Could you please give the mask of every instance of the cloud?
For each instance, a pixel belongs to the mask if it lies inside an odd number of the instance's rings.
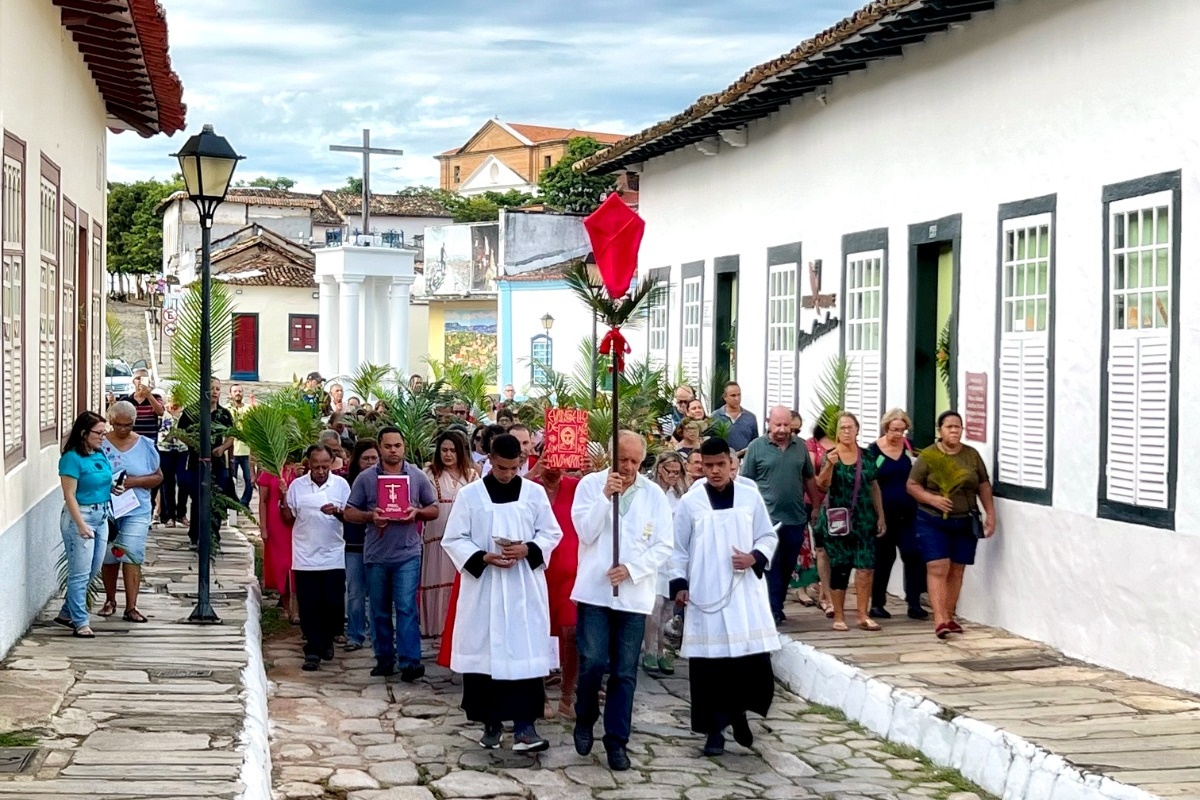
[[[383,0],[160,0],[167,11],[173,64],[184,82],[189,124],[188,133],[144,140],[131,133],[109,136],[109,179],[165,177],[178,168],[171,156],[187,135],[209,122],[247,158],[239,167],[238,177],[290,176],[306,191],[335,187],[362,170],[354,154],[329,152],[328,144],[359,144],[362,128],[370,128],[373,145],[404,149],[405,156],[372,159],[372,186],[384,192],[415,184],[437,185],[437,164],[431,156],[462,144],[490,117],[527,123],[631,133],[675,114],[702,95],[718,91],[754,65],[785,52],[853,11],[861,0],[813,0],[784,4],[763,0],[730,3],[701,0],[685,5],[664,0],[579,0],[572,4],[498,4],[481,0],[411,0],[404,4]]]

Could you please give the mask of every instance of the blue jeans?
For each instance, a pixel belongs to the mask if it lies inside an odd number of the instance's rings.
[[[768,574],[768,588],[771,611],[777,622],[783,617],[783,606],[793,573],[796,568],[805,535],[805,525],[781,525],[778,530],[778,544]]]
[[[420,555],[401,563],[366,563],[367,589],[371,612],[373,649],[377,660],[390,662],[395,659],[400,669],[418,666],[421,661],[421,647],[417,603],[420,575]],[[395,624],[392,614],[394,608]]]
[[[576,707],[577,726],[590,730],[599,717],[598,695],[605,673],[609,675],[604,713],[604,742],[606,749],[627,744],[630,735],[633,699],[637,681],[638,660],[644,635],[646,615],[614,610],[579,602],[577,609],[578,618],[576,630],[579,668]]]
[[[364,643],[367,631],[366,601],[367,597],[367,579],[363,553],[347,551],[345,555],[346,579],[346,595],[347,625],[346,634],[348,642],[359,645]]]
[[[65,506],[60,517],[60,525],[67,565],[67,582],[64,602],[58,617],[67,618],[78,628],[89,625],[89,614],[86,605],[87,588],[99,570],[106,552],[107,531],[108,503],[92,505],[80,505],[82,519],[94,531],[94,539],[81,536],[78,527]]]
[[[229,479],[231,486],[235,485],[238,473],[242,472],[243,484],[243,491],[238,501],[244,506],[249,506],[251,501],[254,488],[254,484],[251,472],[250,455],[243,456],[232,456],[232,470]]]
[[[103,564],[127,563],[140,565],[144,560],[149,528],[151,523],[150,515],[139,510],[116,520],[118,531],[117,541],[109,542],[110,547],[103,548]],[[112,544],[120,544],[126,554],[119,559],[111,553]]]

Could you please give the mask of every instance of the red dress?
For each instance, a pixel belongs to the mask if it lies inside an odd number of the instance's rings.
[[[292,584],[290,577],[292,566],[292,526],[284,522],[280,508],[281,498],[285,490],[279,478],[265,471],[259,472],[256,482],[260,488],[262,507],[261,522],[265,527],[266,537],[264,543],[263,584],[265,589],[272,589],[283,594],[290,593]]]
[[[576,490],[580,479],[563,474],[552,509],[563,531],[563,537],[552,553],[546,572],[548,588],[551,635],[560,637],[563,627],[575,626],[577,622],[577,611],[574,602],[570,598],[577,570],[578,558],[578,538],[571,519],[571,510]],[[436,664],[446,668],[450,668],[453,633],[462,573],[457,573],[453,582],[446,619]]]

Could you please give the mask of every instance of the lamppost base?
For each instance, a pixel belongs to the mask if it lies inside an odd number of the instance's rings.
[[[209,603],[198,603],[187,620],[189,623],[200,624],[221,624],[221,621]]]

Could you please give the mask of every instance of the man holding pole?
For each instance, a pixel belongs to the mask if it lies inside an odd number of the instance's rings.
[[[609,674],[604,717],[604,741],[609,767],[619,771],[631,768],[626,748],[630,734],[633,700],[645,620],[654,608],[656,575],[672,552],[672,518],[670,506],[661,488],[638,472],[646,453],[646,443],[639,434],[626,430],[618,432],[613,471],[592,473],[580,480],[571,514],[579,539],[577,575],[571,599],[577,603],[577,641],[579,664],[574,743],[580,756],[590,753],[594,740],[593,727],[599,716],[599,693],[604,675]]]

